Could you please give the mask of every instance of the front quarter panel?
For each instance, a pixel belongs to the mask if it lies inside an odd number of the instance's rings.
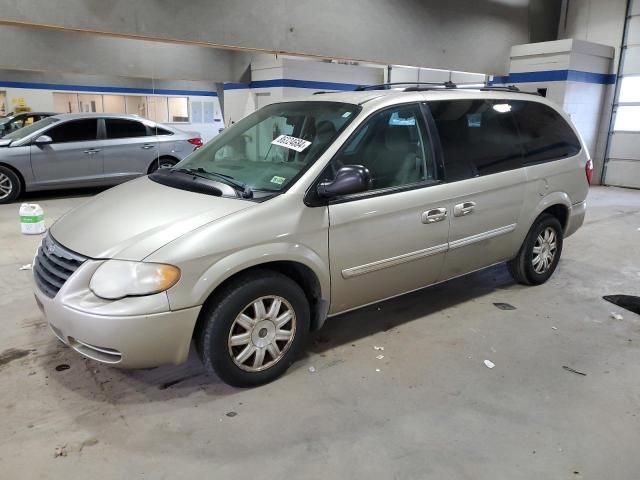
[[[25,146],[11,147],[6,147],[0,148],[0,164],[4,164],[12,167],[20,173],[24,179],[27,190],[29,185],[33,182],[33,176],[30,159],[30,145]]]
[[[328,216],[326,207],[311,208],[304,206],[302,195],[286,193],[258,205],[204,226],[168,244],[148,257],[145,261],[175,264],[181,269],[181,280],[167,292],[172,310],[202,305],[213,291],[228,278],[246,269],[274,261],[291,261],[303,264],[314,272],[319,281],[322,299],[329,301]]]

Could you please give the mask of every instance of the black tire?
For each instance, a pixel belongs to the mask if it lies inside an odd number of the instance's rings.
[[[149,174],[156,172],[160,168],[167,168],[175,165],[180,161],[172,157],[161,157],[158,159],[153,161],[148,170]]]
[[[546,282],[554,272],[560,259],[563,243],[563,232],[562,227],[558,219],[552,215],[545,213],[537,218],[527,235],[516,257],[507,263],[508,269],[513,278],[519,283],[527,285],[538,285]],[[555,250],[552,257],[548,263],[547,267],[540,268],[540,258],[538,258],[537,268],[534,262],[534,248],[539,240],[540,235],[542,240],[548,229],[553,230],[555,237]]]
[[[20,195],[22,191],[22,184],[19,177],[14,171],[4,166],[0,166],[0,204],[6,204],[15,201]]]
[[[252,387],[270,382],[281,376],[299,356],[306,344],[310,326],[310,313],[309,304],[301,287],[287,276],[268,270],[253,270],[233,280],[219,292],[205,305],[196,334],[196,349],[207,371],[215,374],[227,384],[238,387]],[[254,338],[260,341],[259,337],[266,328],[259,329],[257,323],[253,330],[239,331],[251,338],[246,345],[234,347],[230,346],[231,337],[234,332],[238,334],[237,318],[241,313],[246,312],[255,301],[268,296],[280,297],[289,304],[282,303],[285,312],[291,307],[295,316],[290,325],[295,325],[294,332],[286,345],[280,343],[282,354],[276,361],[270,352],[264,353],[265,367],[259,371],[246,371],[254,365],[245,365],[242,369],[236,361],[245,347],[255,348]],[[246,362],[256,361],[257,353],[251,353]],[[263,301],[268,310],[270,304],[268,298]],[[274,363],[267,367],[267,358]],[[265,341],[269,338],[265,332]]]

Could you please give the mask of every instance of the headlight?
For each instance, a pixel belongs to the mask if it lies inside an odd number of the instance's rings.
[[[93,275],[89,287],[96,296],[106,299],[118,299],[128,296],[140,296],[154,294],[167,290],[177,283],[180,277],[180,269],[174,266],[164,264],[114,260],[108,260],[99,267]]]

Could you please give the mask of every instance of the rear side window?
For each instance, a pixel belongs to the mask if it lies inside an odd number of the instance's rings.
[[[147,129],[145,125],[138,121],[123,119],[109,119],[105,119],[107,138],[112,139],[139,137],[147,136]]]
[[[515,123],[511,115],[511,101],[467,100],[434,101],[429,104],[439,135],[444,157],[445,173],[447,181],[456,181],[478,176],[493,174],[522,167],[522,148]]]
[[[525,163],[537,163],[576,155],[581,149],[580,142],[570,126],[555,110],[548,106],[537,102],[517,101],[511,101],[512,112],[519,130],[524,147]]]
[[[175,134],[173,132],[163,128],[155,126],[157,127],[151,127],[153,134],[158,135],[171,135]]]
[[[44,133],[52,138],[53,143],[60,143],[86,141],[96,140],[97,136],[97,129],[98,119],[94,118],[92,119],[86,119],[69,121],[54,127]]]

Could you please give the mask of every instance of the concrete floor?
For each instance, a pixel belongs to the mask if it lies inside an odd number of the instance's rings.
[[[591,189],[586,226],[566,242],[559,269],[546,285],[528,288],[513,283],[503,265],[328,321],[324,329],[313,336],[305,355],[280,381],[252,390],[233,389],[204,374],[195,356],[186,365],[141,371],[120,371],[85,360],[53,338],[33,301],[29,279],[31,272],[18,269],[29,262],[40,238],[20,236],[16,205],[0,206],[0,477],[10,479],[60,478],[123,479],[227,478],[332,479],[362,478],[375,479],[638,479],[640,466],[640,317],[605,302],[601,295],[621,293],[640,295],[640,191],[601,187]],[[38,197],[50,222],[86,197]],[[517,310],[500,311],[493,302],[508,302]],[[564,370],[565,365],[587,374],[583,376]],[[64,447],[67,456],[54,457],[56,449]],[[622,313],[624,320],[610,318],[613,311]],[[483,365],[485,358],[495,363],[494,370]],[[64,363],[71,368],[56,371]]]

